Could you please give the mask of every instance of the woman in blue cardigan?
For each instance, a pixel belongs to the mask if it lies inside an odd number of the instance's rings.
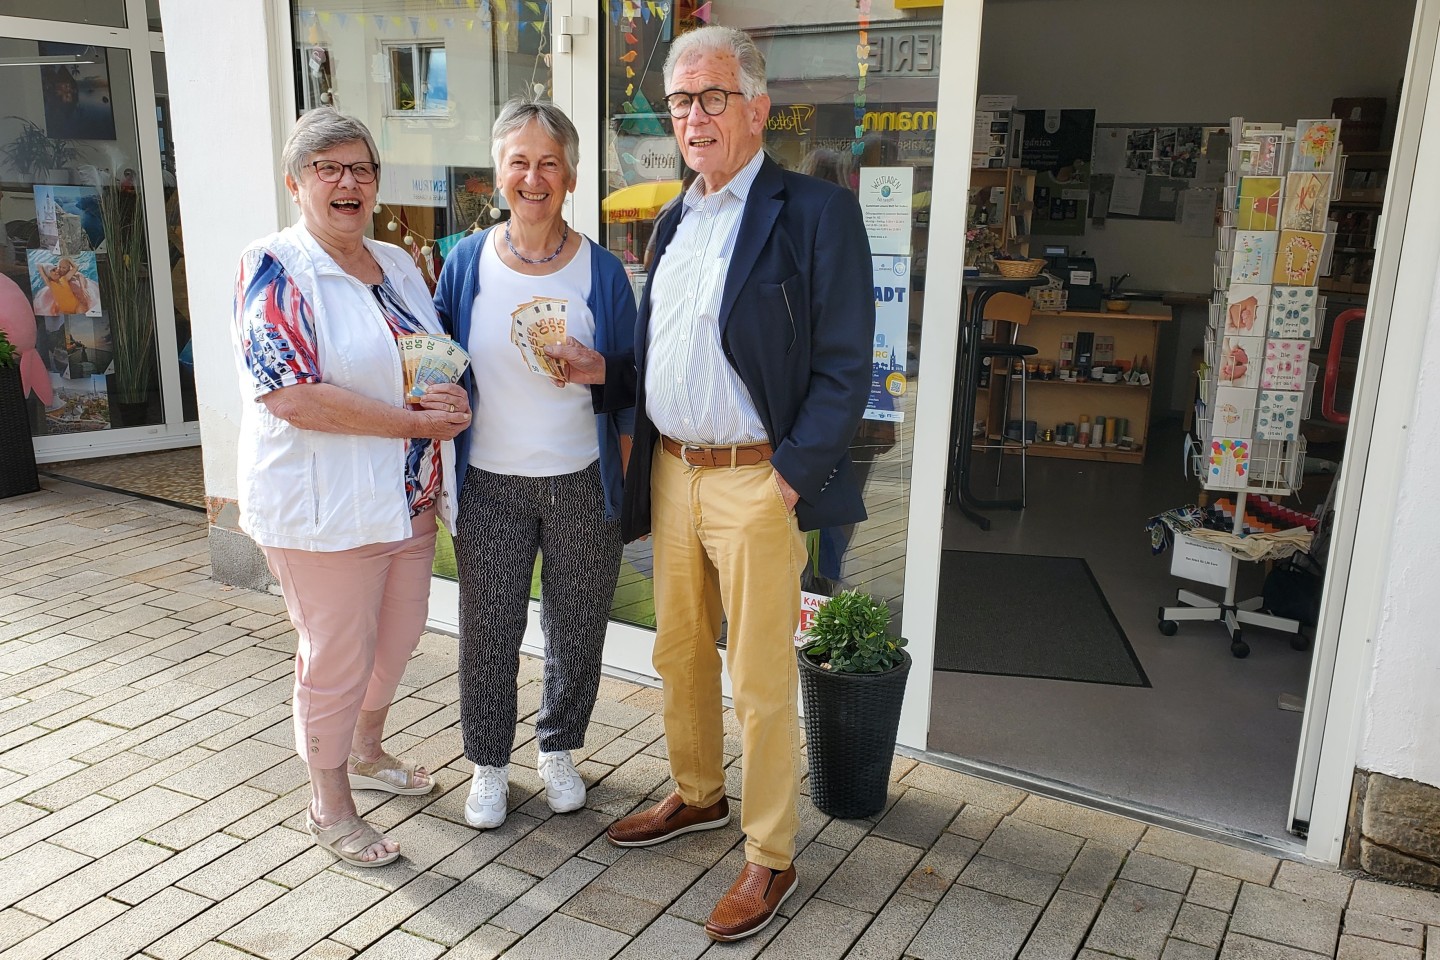
[[[516,100],[505,105],[491,130],[497,180],[513,214],[509,220],[459,243],[443,267],[434,301],[443,324],[473,358],[467,381],[474,416],[471,427],[455,439],[460,492],[455,545],[460,587],[460,704],[465,755],[476,765],[464,815],[475,828],[497,828],[507,816],[508,768],[517,717],[516,682],[520,646],[527,624],[532,574],[537,553],[542,557],[541,618],[545,639],[544,688],[536,723],[540,772],[550,809],[562,813],[583,807],[586,789],[569,752],[582,746],[599,684],[602,649],[623,547],[618,524],[624,463],[633,429],[633,411],[596,415],[588,386],[567,385],[542,350],[547,338],[570,336],[603,353],[631,348],[637,307],[623,266],[613,254],[570,229],[562,217],[565,196],[575,189],[579,136],[570,120],[553,103]]]

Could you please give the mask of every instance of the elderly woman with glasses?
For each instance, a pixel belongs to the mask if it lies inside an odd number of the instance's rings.
[[[443,324],[471,354],[474,424],[456,439],[461,477],[456,547],[460,592],[460,700],[464,751],[476,767],[464,812],[468,823],[478,828],[498,828],[508,812],[509,765],[517,717],[516,681],[537,553],[542,558],[540,622],[546,639],[542,694],[535,725],[538,771],[550,809],[562,813],[583,807],[586,791],[570,752],[582,746],[598,689],[602,650],[623,547],[619,527],[623,457],[632,429],[633,411],[595,414],[589,387],[565,384],[563,368],[551,366],[543,345],[568,337],[600,351],[629,351],[637,309],[624,267],[614,255],[570,228],[564,219],[563,203],[576,186],[579,136],[569,118],[552,103],[515,100],[504,105],[491,130],[497,182],[512,212],[508,220],[460,242],[443,267],[435,299]]]
[[[358,788],[408,795],[427,794],[434,786],[425,769],[386,754],[381,746],[387,712],[425,622],[438,519],[451,527],[455,498],[453,438],[470,423],[468,393],[456,384],[431,385],[418,400],[405,396],[398,337],[441,332],[427,285],[406,251],[364,236],[376,202],[380,167],[373,139],[362,122],[322,107],[300,117],[283,149],[284,183],[299,211],[300,223],[255,242],[243,253],[236,283],[233,330],[245,403],[238,450],[241,526],[260,546],[284,594],[297,639],[293,718],[297,750],[307,765],[313,794],[306,825],[319,844],[355,866],[375,867],[397,859],[399,846],[359,818],[351,790]]]

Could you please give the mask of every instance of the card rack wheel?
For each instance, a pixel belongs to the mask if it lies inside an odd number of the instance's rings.
[[[1176,621],[1165,619],[1162,612],[1158,625],[1160,631],[1163,635],[1168,637],[1175,636],[1178,630],[1178,625]]]
[[[1231,652],[1234,657],[1238,659],[1247,658],[1250,652],[1250,647],[1242,638],[1242,634],[1238,631],[1232,636],[1231,648]]]
[[[1311,645],[1311,638],[1307,636],[1302,632],[1298,632],[1291,637],[1290,642],[1292,649],[1299,651],[1305,651],[1309,649]]]

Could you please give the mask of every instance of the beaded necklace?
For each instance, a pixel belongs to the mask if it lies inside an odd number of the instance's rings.
[[[561,240],[554,252],[547,257],[535,259],[527,258],[518,251],[511,240],[510,221],[506,220],[504,238],[512,255],[525,264],[534,265],[544,264],[554,260],[561,254],[568,240],[569,234],[568,224],[565,225]]]

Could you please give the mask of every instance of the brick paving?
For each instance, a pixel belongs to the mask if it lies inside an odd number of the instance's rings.
[[[1391,886],[1074,806],[898,757],[887,811],[867,821],[833,821],[803,800],[797,864],[801,886],[766,932],[734,945],[711,944],[701,924],[743,860],[738,826],[623,852],[602,839],[608,822],[669,790],[657,690],[607,678],[578,767],[591,786],[587,809],[555,817],[543,803],[530,718],[538,703],[539,662],[524,658],[508,822],[496,831],[472,831],[461,816],[469,775],[458,733],[453,637],[425,635],[392,711],[390,750],[435,769],[440,788],[425,798],[358,793],[360,812],[402,842],[405,858],[375,871],[344,867],[310,842],[302,824],[308,793],[303,765],[292,753],[288,702],[293,638],[279,597],[224,587],[209,579],[205,518],[192,512],[49,479],[41,493],[0,502],[0,957],[319,960],[402,958],[793,958],[1021,960],[1440,960],[1440,894]]]

